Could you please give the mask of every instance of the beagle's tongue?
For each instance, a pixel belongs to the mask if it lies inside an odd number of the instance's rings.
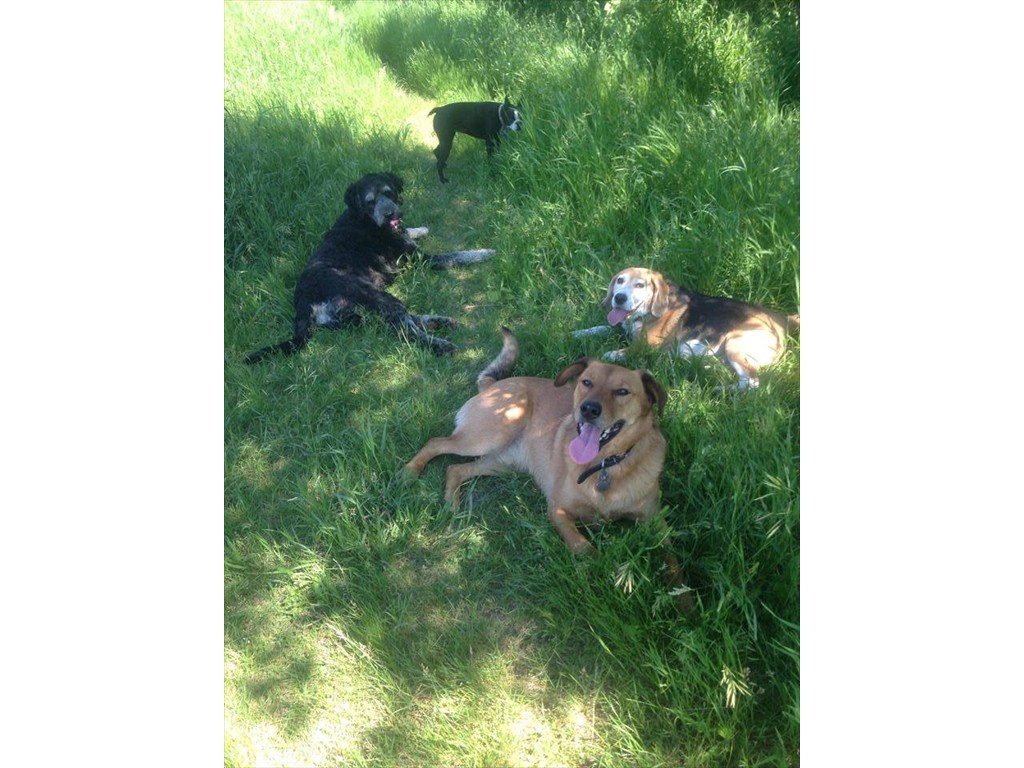
[[[628,312],[619,308],[614,308],[608,313],[607,318],[608,324],[614,326],[619,324],[628,316]]]
[[[570,457],[578,464],[588,464],[594,461],[600,450],[600,438],[601,432],[595,425],[583,422],[580,426],[580,432],[578,437],[571,441],[569,448]]]

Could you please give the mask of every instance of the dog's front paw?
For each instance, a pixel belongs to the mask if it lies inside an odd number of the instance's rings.
[[[416,318],[421,327],[427,330],[437,330],[442,327],[454,328],[457,327],[457,322],[452,318],[448,316],[436,315],[417,315]]]
[[[626,361],[626,350],[622,349],[607,352],[601,357],[606,361],[620,364]]]
[[[430,342],[430,350],[436,355],[440,356],[451,355],[458,351],[458,347],[454,344],[446,340],[438,338],[432,338]]]
[[[569,545],[572,553],[578,557],[591,558],[596,558],[598,555],[598,551],[592,543],[584,539]]]

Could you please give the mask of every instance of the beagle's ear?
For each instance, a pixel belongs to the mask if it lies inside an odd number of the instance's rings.
[[[668,399],[667,391],[647,370],[641,371],[641,376],[645,392],[652,405],[657,405],[659,418],[664,415],[664,409]]]
[[[601,303],[602,303],[602,306],[608,307],[611,303],[612,297],[614,293],[615,282],[619,275],[617,273],[610,281],[606,295]]]
[[[659,273],[650,273],[649,279],[652,296],[650,312],[653,317],[660,317],[671,308],[671,302],[670,290],[663,276]]]
[[[580,375],[594,360],[589,357],[581,357],[561,371],[555,379],[554,384],[557,388],[565,385],[569,379]]]

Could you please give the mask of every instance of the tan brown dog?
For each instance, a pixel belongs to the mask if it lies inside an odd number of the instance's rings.
[[[636,371],[582,357],[564,369],[554,380],[530,377],[505,378],[518,358],[518,345],[512,333],[503,327],[503,351],[477,376],[478,394],[466,402],[457,413],[452,436],[430,439],[404,469],[413,476],[419,476],[428,462],[442,453],[479,458],[475,461],[450,465],[446,472],[445,499],[457,508],[460,486],[471,477],[518,471],[529,473],[547,497],[549,518],[570,549],[577,554],[594,554],[594,548],[576,527],[576,522],[596,523],[623,518],[643,521],[659,510],[659,479],[666,453],[666,442],[655,422],[654,409],[663,414],[667,391],[647,371]],[[563,387],[572,377],[577,380],[574,388]]]
[[[630,339],[639,339],[683,357],[712,354],[739,376],[738,389],[758,386],[759,369],[776,362],[785,350],[787,332],[799,328],[799,315],[786,315],[761,306],[729,298],[708,296],[681,287],[668,280],[660,273],[640,267],[630,267],[613,276],[602,305],[610,308],[607,318],[608,325],[573,332],[575,336],[594,335],[607,332],[619,324]],[[616,362],[625,361],[625,349],[603,354],[604,359]]]

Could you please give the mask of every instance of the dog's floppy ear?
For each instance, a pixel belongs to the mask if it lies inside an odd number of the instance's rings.
[[[354,182],[347,187],[344,197],[347,207],[355,211],[359,210],[360,206],[360,196],[357,188],[359,184],[358,182]]]
[[[385,172],[383,175],[387,180],[390,185],[394,188],[396,195],[400,195],[404,189],[404,180],[397,175],[391,172]]]
[[[380,174],[391,187],[392,194],[391,199],[400,206],[401,204],[401,193],[402,189],[406,188],[406,182],[402,181],[400,176],[389,171],[385,171]]]
[[[565,385],[568,380],[582,373],[593,361],[589,356],[579,358],[560,372],[554,381],[554,385],[558,387]]]
[[[652,316],[659,317],[669,310],[671,305],[670,289],[661,273],[651,272],[649,278],[652,295],[650,312]]]
[[[644,389],[652,405],[657,405],[659,418],[664,415],[664,409],[668,399],[667,391],[648,371],[644,370],[641,374]]]
[[[603,307],[604,306],[610,306],[612,298],[614,293],[614,289],[617,277],[620,275],[616,274],[609,283],[608,289],[606,295],[601,303]]]

